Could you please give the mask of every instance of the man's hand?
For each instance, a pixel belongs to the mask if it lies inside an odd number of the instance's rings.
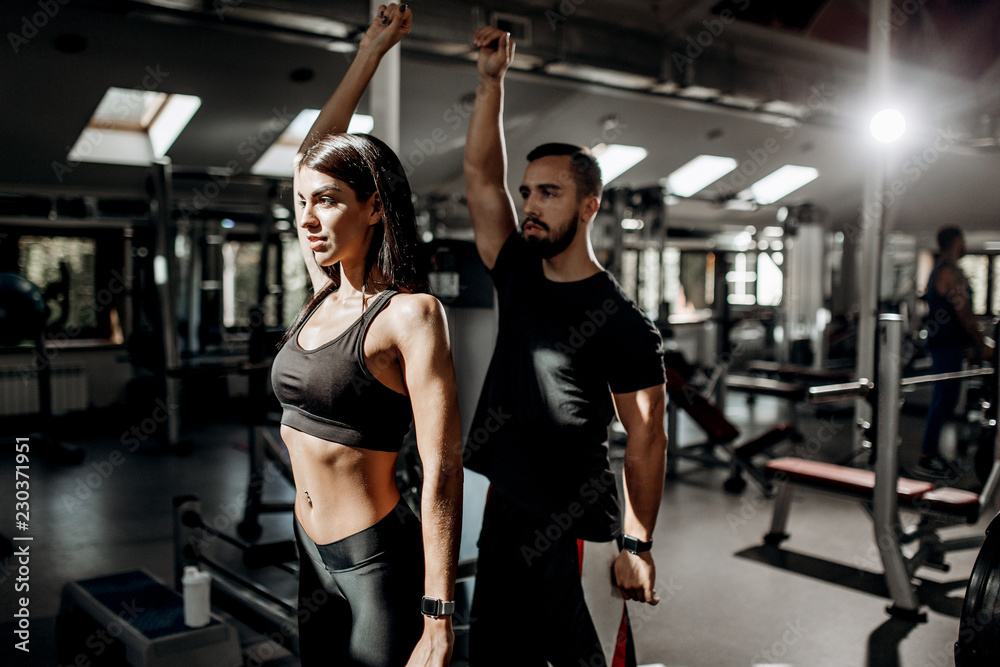
[[[492,79],[501,79],[513,60],[515,45],[509,33],[492,26],[488,26],[477,29],[474,34],[473,45],[480,49],[478,61],[478,70],[481,77]]]
[[[424,617],[425,625],[423,633],[406,664],[406,667],[448,667],[451,658],[454,641],[454,635],[452,629],[451,616],[436,618]]]
[[[406,4],[393,4],[389,5],[380,5],[378,13],[362,39],[358,51],[371,49],[383,55],[404,38],[410,31],[412,24],[412,9]]]
[[[626,599],[639,601],[655,605],[660,602],[660,598],[656,596],[654,586],[656,570],[652,555],[649,551],[635,554],[623,550],[614,562],[612,573],[613,582],[622,592]]]

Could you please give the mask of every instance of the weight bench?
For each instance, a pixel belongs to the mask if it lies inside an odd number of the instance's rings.
[[[753,439],[737,446],[733,444],[740,435],[739,430],[727,420],[722,410],[686,381],[679,372],[668,366],[666,370],[666,387],[669,398],[668,411],[668,453],[667,474],[669,479],[676,476],[678,458],[692,460],[710,467],[729,467],[732,473],[723,485],[726,491],[737,493],[745,488],[746,482],[743,476],[744,471],[760,485],[766,496],[770,497],[772,490],[770,482],[764,473],[750,461],[753,456],[764,451],[792,435],[795,431],[791,424],[779,424]],[[678,409],[684,410],[707,436],[706,442],[680,447],[677,443],[677,425]],[[725,459],[715,456],[715,447],[722,447],[729,453]]]
[[[900,363],[903,318],[895,313],[880,316],[877,390],[875,408],[877,458],[874,472],[791,457],[769,461],[764,472],[780,485],[770,530],[765,537],[765,545],[776,546],[789,537],[786,530],[793,488],[804,488],[850,497],[860,501],[869,509],[874,526],[875,540],[882,562],[887,586],[893,605],[887,610],[891,615],[917,622],[926,622],[912,580],[915,571],[924,565],[947,572],[944,556],[948,551],[979,547],[983,540],[980,536],[943,541],[937,533],[939,528],[960,523],[975,523],[1000,488],[1000,434],[996,430],[996,412],[990,415],[994,435],[992,468],[980,494],[953,488],[935,488],[932,483],[899,477],[899,423],[902,388],[957,377],[972,377],[990,374],[1000,393],[1000,377],[996,369],[981,369],[949,374],[922,376],[900,379]],[[808,399],[813,402],[865,397],[873,386],[867,379],[854,382],[808,389]],[[904,529],[899,512],[901,506],[914,510],[920,514],[919,524]],[[902,545],[914,542],[918,544],[916,552],[908,557],[903,554]]]
[[[886,550],[893,550],[902,556],[901,545],[916,542],[920,544],[912,557],[902,557],[903,571],[894,573],[887,566],[886,577],[896,579],[889,584],[890,591],[905,584],[913,590],[910,581],[915,571],[924,565],[947,572],[944,556],[947,551],[977,547],[982,539],[976,538],[942,541],[936,532],[939,528],[957,523],[974,524],[980,517],[981,500],[978,494],[965,490],[950,488],[935,488],[934,483],[905,478],[897,478],[895,495],[898,506],[920,512],[920,523],[910,531],[881,529],[876,522],[877,545],[886,563]],[[785,457],[769,461],[763,470],[779,488],[769,532],[764,537],[764,544],[775,547],[788,538],[787,525],[794,489],[801,488],[849,497],[860,501],[870,510],[876,491],[876,472],[793,457]],[[917,621],[926,621],[926,615],[917,612],[915,608],[894,606],[888,610],[894,615]]]
[[[770,531],[765,537],[765,544],[776,545],[790,536],[785,531],[794,487],[801,487],[849,496],[864,502],[873,501],[876,478],[875,471],[866,470],[792,457],[784,457],[767,462],[764,472],[774,481],[781,483],[776,503]],[[978,521],[980,513],[979,495],[972,492],[951,488],[935,488],[934,483],[905,478],[897,478],[897,499],[900,505],[923,513],[934,514],[972,524]]]

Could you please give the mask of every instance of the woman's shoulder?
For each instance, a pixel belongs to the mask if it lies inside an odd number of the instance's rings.
[[[440,300],[428,293],[403,291],[399,291],[391,297],[393,307],[389,309],[392,314],[391,318],[395,324],[405,328],[410,327],[426,326],[438,322],[444,322],[444,310]]]

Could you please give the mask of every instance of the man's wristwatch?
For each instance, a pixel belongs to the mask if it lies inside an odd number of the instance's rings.
[[[635,537],[625,534],[622,539],[623,550],[628,551],[633,554],[637,554],[643,552],[650,551],[652,546],[652,540],[644,542]]]
[[[423,596],[421,600],[421,613],[426,616],[437,617],[452,615],[455,610],[455,601],[445,601],[434,597]]]

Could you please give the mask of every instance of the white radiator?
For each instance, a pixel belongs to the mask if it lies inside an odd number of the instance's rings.
[[[37,371],[23,367],[0,367],[0,416],[36,414],[40,411]],[[52,368],[51,373],[52,413],[57,414],[86,410],[89,404],[88,382],[85,368]]]

